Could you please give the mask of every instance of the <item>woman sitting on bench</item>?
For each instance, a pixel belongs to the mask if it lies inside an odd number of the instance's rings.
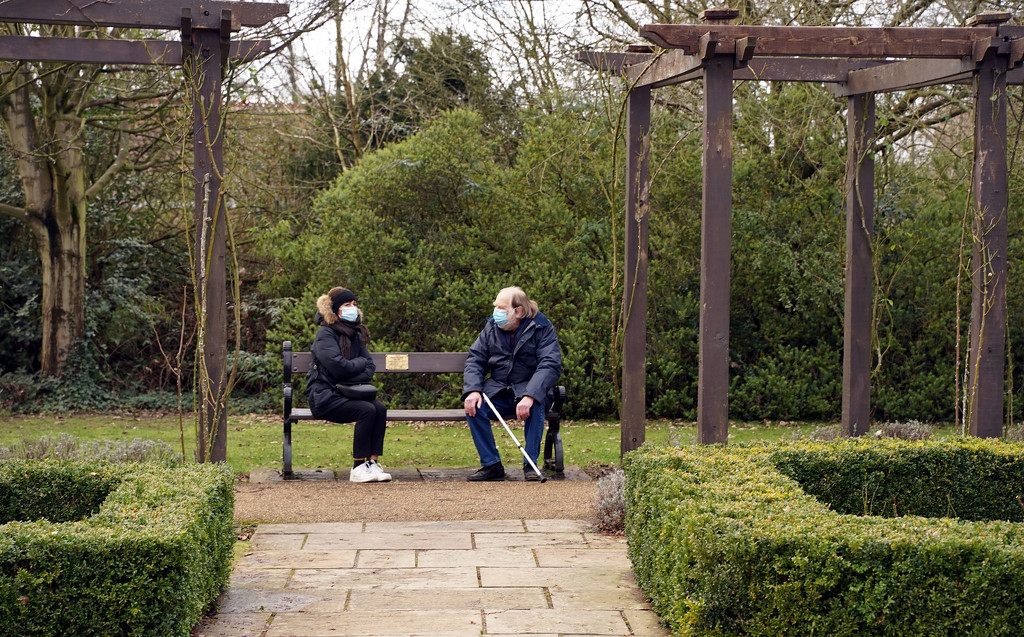
[[[363,323],[355,294],[345,287],[336,287],[318,298],[314,321],[320,326],[311,349],[312,358],[307,376],[307,398],[312,414],[316,418],[336,423],[354,422],[353,451],[354,464],[349,479],[353,482],[384,482],[392,480],[377,461],[382,454],[386,427],[386,406],[373,396],[351,397],[343,395],[337,386],[370,383],[375,372],[375,365],[366,346],[370,340],[369,332]]]

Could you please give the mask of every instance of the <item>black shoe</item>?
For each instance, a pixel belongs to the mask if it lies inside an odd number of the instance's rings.
[[[474,473],[467,477],[467,481],[501,481],[505,480],[505,472],[502,463],[499,462],[494,464],[483,467]]]
[[[524,481],[540,481],[541,479],[540,475],[528,464],[524,464]]]

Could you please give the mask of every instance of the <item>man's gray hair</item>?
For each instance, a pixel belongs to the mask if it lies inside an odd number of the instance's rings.
[[[523,307],[523,318],[531,318],[537,315],[539,308],[537,303],[529,298],[523,289],[516,286],[502,288],[497,296],[508,295],[510,304],[513,309],[517,307]]]

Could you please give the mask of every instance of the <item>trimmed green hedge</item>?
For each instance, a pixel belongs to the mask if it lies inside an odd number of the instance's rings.
[[[2,520],[16,520],[0,526],[0,635],[78,635],[187,636],[225,584],[230,573],[232,553],[233,477],[231,471],[223,465],[192,465],[173,468],[154,465],[127,465],[9,461],[0,463],[0,499]],[[67,505],[81,500],[79,508]]]
[[[857,439],[828,443],[793,443],[771,446],[644,448],[625,457],[626,534],[637,580],[661,616],[681,635],[1024,635],[1024,507],[1016,497],[1024,492],[1024,445],[972,439],[919,442]]]

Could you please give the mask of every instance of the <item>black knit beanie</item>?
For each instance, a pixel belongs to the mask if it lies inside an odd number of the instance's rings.
[[[343,287],[336,287],[331,289],[328,293],[331,303],[332,312],[336,314],[340,306],[348,302],[357,300],[354,293],[348,289]]]

